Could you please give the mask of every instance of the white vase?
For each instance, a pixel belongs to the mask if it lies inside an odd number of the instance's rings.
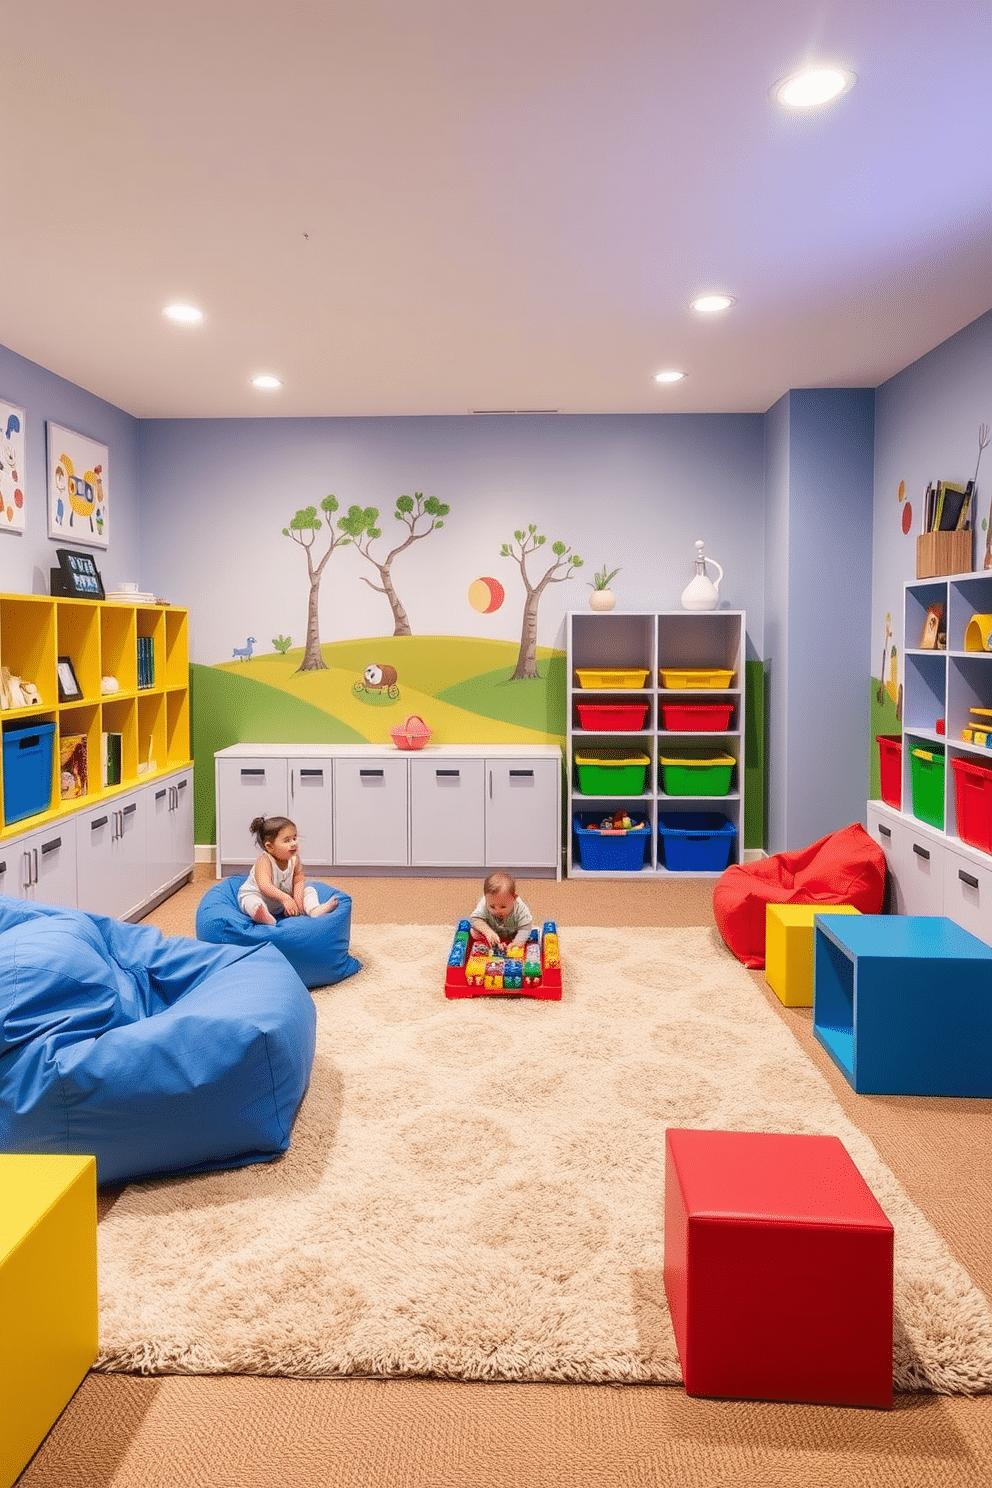
[[[603,612],[612,610],[615,606],[616,600],[612,590],[605,588],[592,590],[589,599],[590,608],[595,611]]]

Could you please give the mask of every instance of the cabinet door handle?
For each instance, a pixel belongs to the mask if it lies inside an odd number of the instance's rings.
[[[35,885],[39,882],[39,869],[38,850],[35,848],[31,850],[31,857],[33,865],[33,874],[29,882]]]
[[[5,860],[0,862],[0,873],[5,873],[7,870],[7,865]]]
[[[155,793],[155,800],[159,801],[166,796],[166,788],[163,788]]]
[[[533,769],[511,769],[509,771],[510,778],[528,778],[533,779],[534,775]]]
[[[177,793],[186,788],[188,779],[184,778],[181,781],[177,782],[174,788]]]
[[[879,835],[887,838],[891,837],[891,829],[881,824],[878,824],[878,829]]]
[[[493,798],[493,773],[491,769],[489,772],[489,790],[488,792],[490,800]]]
[[[265,773],[264,768],[243,768],[239,771],[242,777],[249,776],[253,777],[258,776],[264,777]]]
[[[913,852],[917,855],[925,860],[929,861],[930,857],[930,852],[922,847],[917,843],[913,843]]]
[[[41,848],[41,852],[43,856],[48,853],[56,850],[62,846],[62,837],[58,837],[43,844]]]
[[[299,772],[301,777],[310,777],[323,778],[323,769],[319,768],[301,768]]]
[[[977,877],[962,870],[958,870],[958,879],[973,889],[978,889],[979,883]]]
[[[124,808],[122,814],[125,817],[136,812],[136,803],[132,803]]]
[[[91,832],[107,825],[108,817],[105,815],[91,821]]]
[[[359,773],[360,778],[369,778],[384,779],[384,769],[368,769],[360,768]]]
[[[436,777],[459,778],[461,772],[457,769],[436,769]]]

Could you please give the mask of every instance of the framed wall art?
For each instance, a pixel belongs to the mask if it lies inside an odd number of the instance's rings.
[[[70,539],[77,543],[106,548],[109,542],[109,451],[107,446],[48,421],[48,490],[49,536],[54,539]]]
[[[26,518],[24,465],[25,461],[25,415],[22,409],[0,398],[0,531],[20,533],[24,531]]]

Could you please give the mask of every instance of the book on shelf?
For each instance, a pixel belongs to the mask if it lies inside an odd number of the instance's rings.
[[[88,783],[87,736],[83,734],[65,734],[60,736],[60,795],[62,800],[70,800],[88,794]]]
[[[145,689],[155,686],[154,641],[151,636],[138,636],[137,645],[138,689]]]
[[[106,731],[101,735],[101,781],[104,788],[120,785],[122,776],[122,734],[118,732]]]
[[[924,507],[924,532],[965,530],[969,526],[970,508],[975,482],[970,481],[965,485],[947,481],[939,481],[928,484]]]

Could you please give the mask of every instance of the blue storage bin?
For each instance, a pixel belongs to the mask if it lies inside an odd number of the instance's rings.
[[[672,871],[722,871],[728,866],[736,832],[734,823],[720,812],[699,812],[663,813],[659,814],[659,848],[665,867]]]
[[[8,824],[47,810],[51,806],[54,722],[37,722],[3,730],[3,789],[4,823]]]
[[[649,859],[650,829],[646,821],[642,828],[632,830],[620,835],[604,835],[596,829],[603,817],[603,813],[581,812],[573,815],[574,831],[578,846],[581,867],[585,870],[600,871],[639,871]],[[628,813],[635,820],[634,813]]]

